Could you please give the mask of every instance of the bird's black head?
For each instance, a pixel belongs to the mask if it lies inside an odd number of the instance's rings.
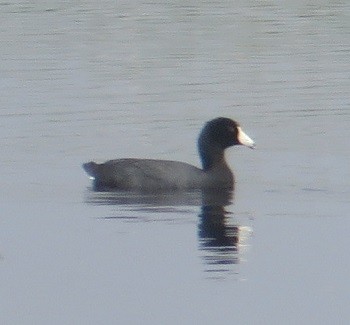
[[[248,137],[242,130],[239,124],[235,121],[228,118],[220,117],[207,122],[201,134],[206,134],[207,137],[223,149],[236,145],[244,145],[249,147],[253,149],[255,145],[253,140]]]

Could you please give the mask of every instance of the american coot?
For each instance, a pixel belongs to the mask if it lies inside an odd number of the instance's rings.
[[[202,164],[202,169],[196,167],[192,165],[182,162],[164,160],[142,159],[131,159],[133,158],[111,160],[101,164],[90,162],[83,164],[83,168],[91,177],[94,181],[95,189],[134,190],[142,191],[163,190],[212,189],[229,189],[233,188],[234,180],[233,174],[226,162],[224,152],[226,148],[236,145],[244,145],[254,149],[255,146],[254,141],[244,133],[238,123],[228,118],[219,117],[206,123],[200,134],[198,141],[198,148],[200,157]]]

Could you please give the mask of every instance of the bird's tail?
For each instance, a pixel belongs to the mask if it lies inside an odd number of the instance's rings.
[[[98,165],[97,163],[90,161],[92,162],[84,163],[82,166],[83,168],[89,176],[95,179],[97,173]]]

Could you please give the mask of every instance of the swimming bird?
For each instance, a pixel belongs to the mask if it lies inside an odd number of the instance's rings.
[[[228,118],[220,117],[209,121],[204,126],[198,138],[198,150],[202,165],[202,169],[184,162],[166,160],[144,159],[137,159],[131,158],[110,160],[104,163],[100,164],[93,162],[84,163],[83,168],[94,182],[94,188],[97,190],[125,190],[148,191],[164,190],[217,189],[232,189],[234,184],[234,176],[225,159],[225,150],[231,146],[242,145],[252,148],[256,147],[254,141],[245,133],[237,122]]]

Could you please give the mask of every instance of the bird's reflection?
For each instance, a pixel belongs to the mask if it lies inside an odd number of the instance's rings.
[[[202,251],[202,256],[206,265],[206,271],[216,273],[228,272],[232,270],[232,265],[239,264],[241,260],[241,254],[240,250],[246,234],[251,228],[242,226],[235,222],[233,217],[225,210],[225,206],[231,205],[233,198],[233,192],[227,191],[220,191],[218,192],[203,192],[203,198],[201,212],[199,216],[199,224],[198,228],[200,250]]]
[[[115,205],[127,207],[128,210],[142,212],[171,212],[184,213],[188,212],[193,213],[191,209],[200,207],[201,211],[199,214],[198,231],[199,250],[201,258],[204,262],[206,272],[211,272],[209,277],[221,277],[227,272],[236,272],[233,267],[242,261],[242,248],[245,240],[250,232],[250,228],[239,224],[235,219],[234,214],[226,211],[226,208],[233,204],[234,193],[232,190],[218,190],[213,191],[204,191],[157,193],[117,192],[105,192],[87,191],[86,202],[96,205]],[[106,218],[126,219],[120,215]],[[142,217],[132,217],[142,222]],[[144,216],[146,213],[137,214]],[[178,218],[177,214],[174,219]]]
[[[143,210],[147,211],[150,207],[154,211],[161,210],[162,212],[164,207],[172,207],[174,208],[184,206],[201,206],[202,199],[201,198],[201,191],[179,192],[145,192],[119,191],[113,192],[109,191],[95,191],[91,188],[86,194],[85,202],[96,205],[117,205],[127,207],[133,210]]]
[[[208,206],[204,206],[200,215],[199,231],[198,231],[200,242],[200,248],[208,253],[204,257],[207,263],[211,265],[223,265],[236,264],[240,261],[237,256],[239,240],[239,225],[229,225],[227,219],[226,213],[222,207]]]

